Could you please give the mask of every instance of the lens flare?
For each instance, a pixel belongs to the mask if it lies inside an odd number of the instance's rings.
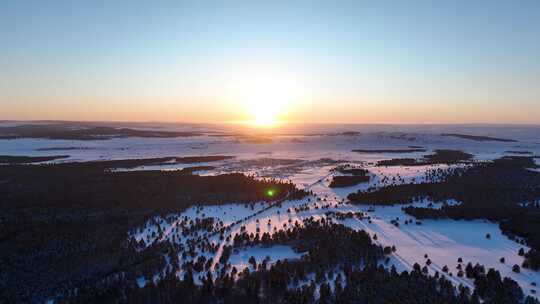
[[[266,196],[270,198],[274,197],[276,193],[277,192],[273,189],[270,189],[266,190]]]

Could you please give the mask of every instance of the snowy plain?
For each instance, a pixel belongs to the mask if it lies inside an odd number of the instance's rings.
[[[400,206],[359,206],[346,203],[347,194],[382,185],[383,177],[397,177],[401,183],[422,182],[427,172],[445,166],[378,167],[374,164],[380,160],[396,158],[420,158],[438,149],[455,149],[473,154],[476,161],[492,160],[521,150],[536,156],[540,156],[540,127],[460,126],[319,126],[311,128],[284,129],[269,135],[271,142],[254,143],[240,139],[233,132],[240,132],[230,127],[210,126],[196,127],[210,132],[202,136],[175,138],[127,138],[104,140],[70,140],[24,139],[0,140],[0,155],[48,156],[53,155],[68,155],[70,157],[52,162],[61,162],[178,156],[230,155],[234,158],[212,163],[161,165],[141,167],[134,170],[175,170],[197,165],[208,165],[216,168],[203,174],[219,174],[231,172],[240,172],[260,177],[271,177],[294,182],[298,187],[313,191],[314,196],[299,200],[290,200],[269,208],[263,202],[251,206],[233,203],[219,206],[192,207],[181,213],[165,218],[153,219],[141,227],[136,227],[126,235],[142,242],[147,246],[154,242],[171,242],[182,244],[202,236],[208,236],[211,243],[218,248],[215,254],[208,252],[200,253],[217,264],[224,246],[232,241],[220,240],[219,235],[201,231],[191,235],[182,235],[180,222],[213,217],[224,226],[230,227],[226,234],[231,236],[245,229],[248,233],[271,232],[291,227],[296,222],[309,217],[323,218],[326,212],[363,212],[372,217],[370,221],[353,218],[339,222],[354,229],[363,229],[371,235],[377,235],[377,242],[386,246],[396,246],[397,250],[391,258],[391,262],[399,271],[411,269],[414,263],[425,265],[427,255],[432,262],[429,268],[430,273],[440,272],[445,265],[451,270],[445,275],[457,285],[473,286],[471,280],[457,277],[458,258],[462,258],[462,265],[479,263],[488,268],[494,268],[519,283],[526,294],[533,296],[531,282],[540,283],[540,273],[524,269],[519,274],[512,271],[512,264],[522,265],[523,259],[518,253],[519,248],[530,249],[502,235],[497,223],[485,221],[424,220],[420,225],[413,224],[416,220],[403,212]],[[248,260],[252,255],[259,262],[267,258],[271,262],[286,259],[298,259],[301,255],[288,246],[276,246],[268,248],[250,248],[234,252],[230,259],[232,265],[240,270],[249,266]],[[331,169],[344,164],[365,167],[373,177],[370,182],[347,188],[329,188],[331,175],[338,174]],[[462,133],[513,139],[517,142],[479,141],[443,136],[443,133]],[[356,153],[352,149],[404,149],[421,146],[427,152],[401,153]],[[166,125],[159,128],[173,130],[191,128],[186,126]],[[135,282],[141,287],[146,284],[146,279],[142,277]],[[398,228],[390,222],[397,218],[401,220]],[[426,206],[431,202],[422,201],[414,204]],[[414,221],[408,225],[402,224],[407,218]],[[296,213],[294,207],[307,207]],[[502,256],[507,261],[503,264],[499,261]],[[345,134],[346,130],[358,132]],[[213,136],[219,131],[222,136]],[[160,279],[157,273],[153,280]],[[540,165],[540,158],[535,162]]]

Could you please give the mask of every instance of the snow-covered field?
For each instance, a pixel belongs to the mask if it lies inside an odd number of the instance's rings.
[[[270,130],[247,130],[230,126],[209,126],[165,125],[155,129],[163,131],[207,131],[206,135],[190,137],[170,138],[116,138],[108,140],[68,140],[24,139],[0,140],[0,154],[7,155],[44,156],[64,154],[71,157],[61,161],[77,161],[107,159],[136,158],[195,155],[234,155],[240,160],[260,158],[315,160],[323,158],[338,160],[374,162],[378,160],[399,157],[420,157],[434,149],[459,149],[474,154],[477,159],[492,159],[507,154],[506,151],[528,151],[540,156],[540,127],[469,127],[433,126],[318,125]],[[411,146],[416,146],[428,149],[426,153],[380,154],[352,153],[351,149],[405,149]],[[518,142],[475,141],[439,135],[445,133],[474,134],[513,139]],[[270,142],[252,143],[238,138],[235,134],[246,132],[251,135],[271,132]],[[342,135],[347,131],[359,132],[353,135]],[[0,123],[1,127],[15,123]]]
[[[528,247],[511,240],[504,236],[496,223],[481,220],[469,221],[439,220],[423,220],[420,225],[416,225],[416,219],[405,214],[399,205],[389,207],[375,206],[360,206],[343,203],[347,194],[371,186],[366,184],[348,188],[329,189],[327,179],[330,173],[330,168],[322,168],[318,170],[308,170],[291,177],[292,181],[308,187],[316,196],[297,201],[289,201],[260,213],[256,212],[266,208],[263,204],[256,204],[253,209],[247,206],[235,204],[197,208],[191,208],[179,216],[191,218],[218,217],[226,226],[239,221],[227,234],[232,236],[244,229],[249,233],[261,233],[290,228],[296,223],[310,217],[321,218],[329,211],[340,212],[364,212],[372,220],[348,219],[338,222],[354,229],[364,230],[372,235],[377,235],[377,243],[386,246],[394,246],[398,249],[393,255],[389,265],[394,265],[398,271],[410,270],[414,264],[426,265],[426,254],[432,263],[428,267],[432,275],[437,270],[441,275],[444,266],[448,267],[449,271],[446,277],[458,285],[473,287],[473,282],[465,277],[461,278],[457,276],[459,263],[464,268],[468,263],[485,265],[486,269],[494,268],[500,271],[502,275],[510,277],[519,283],[526,294],[533,295],[531,283],[540,281],[540,273],[525,269],[518,273],[512,272],[512,265],[523,263],[523,257],[518,255],[519,248],[523,248],[527,251]],[[231,265],[240,270],[249,266],[248,260],[252,255],[258,263],[267,258],[271,261],[282,259],[294,259],[300,256],[286,246],[265,248],[253,248],[234,253],[231,257]],[[420,180],[423,175],[423,170],[429,170],[428,166],[411,169],[384,171],[384,174],[401,174],[411,179]],[[427,201],[415,202],[415,206],[439,208],[441,204]],[[215,236],[211,241],[221,246],[232,242],[221,243]],[[390,222],[399,217],[399,228]],[[300,206],[305,208],[298,212],[293,209]],[[405,220],[410,220],[411,224],[405,225]],[[451,200],[448,204],[460,204]],[[373,174],[382,174],[374,170]],[[504,257],[505,263],[499,261]],[[169,227],[163,227],[164,232]],[[216,255],[214,262],[218,260]],[[462,262],[458,263],[460,257]]]
[[[241,172],[262,177],[272,177],[292,181],[300,187],[313,191],[314,196],[273,206],[263,203],[252,205],[231,204],[218,206],[193,207],[182,213],[153,219],[144,225],[128,233],[145,247],[154,242],[171,242],[185,246],[206,236],[212,249],[199,251],[197,255],[212,260],[213,266],[217,263],[225,245],[231,245],[233,235],[245,230],[249,233],[269,233],[290,227],[308,217],[325,217],[325,212],[365,212],[372,220],[351,218],[339,222],[354,229],[362,229],[377,237],[377,242],[386,246],[397,246],[390,262],[399,270],[409,270],[415,262],[424,267],[427,255],[431,261],[430,272],[441,271],[445,264],[449,269],[448,278],[457,284],[472,286],[472,281],[457,276],[457,264],[479,263],[517,281],[526,293],[531,295],[532,282],[540,283],[540,273],[524,269],[519,274],[512,271],[512,264],[522,265],[523,257],[518,255],[519,248],[530,249],[502,235],[497,223],[482,221],[425,220],[418,226],[415,219],[405,214],[399,206],[383,207],[359,206],[346,203],[347,194],[392,183],[422,182],[429,170],[446,169],[447,165],[403,167],[377,167],[373,164],[379,160],[397,158],[420,158],[436,149],[456,149],[473,154],[476,160],[489,160],[513,153],[508,151],[527,151],[540,156],[540,128],[459,127],[417,127],[335,126],[330,128],[290,130],[285,134],[273,135],[271,143],[247,143],[233,136],[203,136],[161,139],[133,138],[87,141],[33,139],[0,140],[0,155],[21,155],[30,156],[67,155],[71,157],[56,162],[175,156],[230,155],[236,158],[212,163],[197,164],[217,167],[204,174],[218,174],[230,172]],[[229,262],[240,271],[250,266],[248,260],[252,255],[258,263],[265,259],[270,263],[285,259],[298,259],[301,255],[288,246],[275,246],[267,248],[257,247],[233,252]],[[368,169],[373,177],[370,182],[347,188],[328,188],[334,167],[341,164],[352,164]],[[438,135],[450,132],[482,135],[516,139],[516,142],[475,141]],[[352,149],[405,149],[411,146],[426,148],[426,153],[355,153]],[[187,231],[204,218],[214,218],[213,231],[195,230]],[[173,170],[193,166],[189,164],[166,165],[135,168],[139,170]],[[339,131],[359,131],[358,135],[339,135]],[[216,230],[228,226],[223,239]],[[179,263],[194,259],[190,257],[178,257]],[[136,283],[145,286],[146,279],[142,276]],[[399,227],[390,222],[399,217]],[[422,201],[415,204],[427,206],[430,202]],[[409,225],[403,224],[407,219],[413,219]],[[503,256],[506,263],[499,262]],[[540,159],[535,160],[540,166]]]

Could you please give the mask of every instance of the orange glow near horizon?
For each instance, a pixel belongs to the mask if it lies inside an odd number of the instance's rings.
[[[245,101],[245,106],[250,118],[249,123],[259,127],[274,127],[280,120],[280,116],[289,104],[286,96],[279,96],[279,94],[272,94],[268,93],[266,94],[255,95]]]
[[[294,110],[297,105],[301,95],[302,87],[299,82],[300,78],[287,71],[279,70],[266,66],[256,66],[238,70],[232,75],[227,75],[229,82],[227,86],[228,96],[232,107],[237,109],[239,115],[246,118],[243,122],[257,127],[266,128],[274,127],[282,121],[287,114]]]
[[[169,3],[139,2],[128,7],[115,1],[79,6],[70,1],[59,1],[53,5],[45,1],[3,1],[0,18],[4,23],[0,53],[0,120],[51,120],[125,122],[227,123],[245,124],[261,131],[291,123],[400,124],[540,124],[540,5],[540,1],[524,1],[519,6],[510,1],[490,1],[489,9],[476,1],[430,1],[417,9],[406,1],[389,8],[385,1],[344,1],[338,5],[330,1],[216,1],[211,6],[192,1],[173,1]]]

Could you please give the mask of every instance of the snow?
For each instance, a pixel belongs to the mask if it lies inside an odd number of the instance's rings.
[[[462,268],[468,263],[485,265],[486,269],[495,268],[504,276],[511,277],[521,285],[525,293],[533,296],[530,287],[532,282],[540,282],[540,273],[524,269],[519,274],[512,271],[512,265],[516,264],[521,265],[524,258],[518,255],[519,248],[530,249],[509,239],[501,233],[497,223],[485,221],[423,220],[421,225],[415,225],[416,219],[405,214],[399,205],[385,207],[381,206],[362,206],[339,203],[343,201],[348,193],[373,186],[377,181],[344,189],[332,189],[327,187],[333,165],[316,168],[309,168],[290,177],[292,181],[314,192],[321,200],[311,197],[293,201],[286,201],[282,205],[265,210],[266,205],[262,203],[255,204],[253,210],[248,205],[232,204],[217,206],[192,207],[179,216],[193,219],[200,217],[218,217],[226,226],[240,220],[240,224],[234,226],[227,235],[233,235],[240,232],[242,227],[249,233],[272,233],[277,230],[289,228],[296,222],[310,217],[323,218],[327,211],[344,212],[366,212],[371,218],[371,224],[367,220],[349,219],[340,222],[354,229],[362,229],[373,235],[377,234],[377,243],[386,246],[396,246],[397,252],[391,257],[389,266],[394,265],[398,271],[410,270],[415,263],[419,263],[423,268],[426,260],[423,255],[427,254],[432,263],[428,268],[431,274],[437,271],[442,274],[442,269],[446,264],[453,275],[446,277],[456,284],[472,287],[473,283],[469,279],[457,277],[457,258],[463,258]],[[248,266],[248,258],[253,255],[259,264],[267,256],[273,261],[300,257],[288,246],[277,246],[272,248],[249,248],[231,255],[231,264],[240,270]],[[433,165],[412,168],[396,167],[379,168],[367,167],[372,174],[379,177],[385,174],[391,176],[401,176],[408,182],[415,178],[418,182]],[[416,206],[439,208],[444,204],[424,199],[413,204]],[[308,210],[295,212],[294,207],[309,206]],[[461,202],[449,199],[445,204],[455,205]],[[394,226],[391,221],[399,217],[399,227]],[[214,256],[214,262],[218,262],[220,251]],[[412,220],[412,224],[404,225],[405,219]],[[148,228],[146,235],[158,228]],[[504,265],[499,261],[502,256],[506,259]],[[326,204],[330,208],[320,208]],[[167,231],[167,226],[162,226],[163,230]],[[226,241],[219,246],[221,250]],[[485,238],[489,232],[490,239]],[[220,241],[214,237],[213,242]]]
[[[532,282],[540,282],[540,273],[523,268],[520,274],[512,272],[512,266],[516,264],[521,265],[524,258],[518,255],[519,248],[530,249],[526,246],[521,245],[503,235],[497,224],[482,220],[466,221],[442,220],[422,220],[420,225],[415,225],[416,219],[407,215],[401,210],[401,206],[396,205],[391,207],[375,206],[365,207],[359,209],[367,212],[369,208],[375,211],[369,212],[372,217],[372,223],[351,219],[344,220],[343,224],[355,229],[363,229],[372,235],[376,233],[379,243],[385,246],[396,246],[397,251],[394,255],[392,262],[399,271],[411,269],[414,263],[419,263],[423,268],[426,260],[423,255],[427,254],[432,263],[428,268],[432,274],[436,271],[442,274],[442,269],[446,264],[454,275],[446,277],[459,284],[472,287],[472,282],[464,278],[457,278],[458,257],[463,259],[463,268],[468,263],[485,265],[486,269],[493,268],[501,272],[502,277],[509,277],[517,281],[523,287],[525,294],[531,294],[529,287]],[[399,217],[400,221],[399,227],[395,227],[390,221]],[[413,220],[413,223],[407,225],[403,224],[406,219]],[[504,265],[498,260],[502,257],[506,258]],[[486,234],[490,234],[490,239],[486,238]],[[425,202],[419,205],[426,206]]]
[[[405,167],[401,166],[379,167],[373,165],[379,160],[395,158],[420,158],[436,149],[455,149],[474,154],[476,160],[491,160],[508,154],[509,150],[530,151],[535,155],[540,155],[540,133],[538,127],[529,127],[415,126],[343,126],[300,127],[280,130],[280,134],[273,135],[271,143],[256,144],[239,141],[233,136],[216,137],[209,135],[180,138],[125,138],[91,141],[33,139],[0,140],[0,155],[16,155],[39,156],[66,154],[71,157],[53,162],[174,156],[232,155],[236,158],[198,165],[216,166],[215,170],[206,171],[202,174],[217,174],[231,172],[240,172],[261,177],[272,177],[292,181],[300,187],[314,192],[316,196],[284,202],[279,206],[270,206],[262,202],[250,205],[232,203],[218,206],[192,207],[181,213],[151,219],[144,225],[129,232],[129,236],[147,246],[155,242],[171,242],[183,244],[204,235],[218,248],[215,253],[207,251],[197,254],[218,262],[224,245],[230,245],[232,241],[221,240],[215,232],[199,231],[186,235],[182,234],[182,223],[187,230],[196,219],[215,218],[214,228],[230,227],[225,236],[232,236],[244,229],[249,233],[270,232],[290,227],[297,221],[311,217],[322,218],[327,211],[344,212],[367,212],[372,217],[371,224],[367,220],[349,219],[339,222],[354,229],[362,229],[377,237],[377,242],[385,246],[395,245],[397,249],[389,261],[399,271],[411,269],[414,262],[424,266],[426,253],[432,262],[429,270],[431,274],[447,265],[453,274],[449,279],[456,284],[471,286],[471,280],[457,277],[457,259],[461,256],[463,268],[468,262],[484,264],[486,268],[494,268],[518,282],[526,294],[538,297],[530,292],[531,282],[540,283],[540,273],[524,269],[519,274],[512,271],[512,264],[522,265],[523,259],[517,253],[520,248],[530,249],[502,235],[497,223],[482,221],[424,220],[418,226],[415,219],[405,214],[398,205],[389,207],[352,205],[345,203],[347,195],[353,192],[395,183],[423,182],[429,170],[448,169],[446,165]],[[248,248],[231,254],[230,263],[240,270],[248,265],[249,256],[254,256],[259,263],[268,256],[271,263],[279,260],[300,258],[291,247],[281,245],[265,248],[259,247]],[[329,188],[334,168],[341,164],[350,164],[366,168],[372,177],[370,182],[346,188]],[[463,139],[439,136],[443,133],[460,133],[518,139],[520,142],[479,142]],[[355,153],[352,149],[405,149],[412,145],[424,147],[428,152],[395,154]],[[134,170],[174,170],[193,166],[193,164],[164,164],[166,165],[138,167]],[[199,128],[232,133],[235,129],[229,126],[197,126]],[[164,125],[162,130],[193,130],[194,126]],[[334,135],[344,131],[360,131],[360,136]],[[42,148],[77,147],[81,149],[42,151]],[[148,278],[140,277],[135,281],[140,288],[145,286]],[[414,204],[420,206],[431,206],[427,199]],[[399,217],[399,228],[390,222]],[[404,225],[405,219],[413,219],[412,224]],[[441,203],[434,203],[431,208],[440,208]],[[506,258],[504,265],[498,260],[502,257]],[[159,272],[151,280],[159,280]],[[447,204],[460,204],[456,200]],[[390,179],[383,184],[384,176]],[[297,212],[293,209],[305,206]],[[540,165],[540,158],[535,162]]]
[[[299,259],[303,254],[296,253],[290,246],[278,245],[266,247],[253,247],[240,250],[236,253],[232,254],[229,260],[232,267],[236,267],[240,271],[247,267],[251,267],[250,270],[253,270],[251,265],[248,262],[251,256],[253,256],[258,264],[267,258],[269,266],[279,260],[290,260]]]
[[[129,158],[158,157],[162,156],[213,155],[220,154],[235,155],[241,159],[251,159],[264,157],[309,160],[325,158],[372,162],[382,159],[405,157],[419,158],[435,149],[457,149],[472,153],[480,160],[492,159],[505,155],[505,151],[518,150],[530,151],[538,155],[540,150],[540,133],[538,127],[504,128],[494,127],[424,126],[383,126],[351,125],[297,126],[275,130],[270,143],[256,144],[239,141],[233,136],[212,136],[220,132],[229,133],[250,132],[255,135],[257,130],[247,130],[240,127],[228,126],[196,126],[163,124],[159,130],[182,131],[196,131],[203,129],[215,132],[193,137],[165,138],[116,138],[108,140],[64,140],[30,139],[0,140],[0,153],[4,155],[20,155],[39,156],[65,154],[71,155],[70,161]],[[478,142],[464,139],[440,136],[441,133],[458,133],[484,135],[521,140],[518,142]],[[385,149],[405,149],[412,145],[419,146],[429,150],[425,153],[379,154],[367,154],[351,152],[352,149]],[[39,148],[77,147],[82,149],[74,150],[58,150],[38,151]],[[339,136],[331,135],[344,131],[358,131],[361,135],[353,136]],[[0,123],[0,126],[13,125],[13,122]]]
[[[449,279],[458,285],[473,286],[471,281],[465,278],[458,278],[456,267],[459,256],[463,259],[463,268],[469,261],[473,264],[480,263],[488,269],[494,268],[500,271],[502,275],[510,277],[518,282],[523,288],[525,293],[534,296],[529,289],[531,282],[540,282],[540,273],[524,269],[518,274],[513,272],[511,268],[514,264],[522,265],[523,258],[518,255],[519,248],[530,249],[509,239],[502,234],[497,224],[485,221],[424,220],[421,225],[414,224],[415,219],[403,213],[400,206],[385,207],[373,206],[337,205],[333,203],[330,209],[316,209],[315,206],[322,206],[325,202],[316,202],[313,198],[311,204],[306,199],[298,201],[290,201],[283,203],[282,207],[265,211],[241,223],[248,233],[255,233],[258,227],[261,233],[266,232],[272,233],[275,228],[289,227],[295,222],[312,216],[318,218],[323,217],[326,211],[362,211],[368,213],[372,218],[371,224],[365,220],[347,219],[341,223],[355,229],[363,229],[372,235],[376,234],[378,238],[377,242],[385,246],[396,245],[397,251],[391,258],[391,265],[395,265],[398,271],[411,270],[413,263],[425,264],[424,254],[427,254],[432,263],[429,269],[431,274],[437,271],[442,274],[442,269],[446,264],[453,274]],[[231,262],[238,269],[245,267],[250,256],[254,256],[258,263],[268,255],[272,261],[297,258],[297,254],[288,247],[281,246],[272,248],[250,248],[232,255]],[[247,216],[253,211],[241,205],[204,207],[200,212],[208,216],[219,216],[222,210],[237,211],[237,216],[228,215],[223,217],[224,222],[229,223]],[[310,209],[306,211],[287,213],[287,209],[305,204],[310,205]],[[440,208],[441,203],[435,203],[425,200],[415,205],[427,207],[431,202],[434,208]],[[397,217],[401,218],[399,229],[389,222]],[[316,192],[325,186],[319,183],[310,188]],[[182,215],[195,216],[194,208]],[[229,235],[241,232],[238,225]],[[411,219],[414,223],[407,225],[403,224],[405,219]],[[502,256],[506,259],[505,265],[498,262]],[[459,202],[451,200],[447,204],[458,204]],[[490,239],[485,238],[489,232]],[[325,193],[319,195],[324,198]]]
[[[147,282],[146,281],[145,277],[144,276],[140,276],[142,277],[137,278],[136,282],[138,287],[140,288],[144,288],[145,287]]]

